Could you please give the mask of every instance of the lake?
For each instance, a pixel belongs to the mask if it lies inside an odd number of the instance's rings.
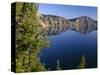
[[[96,30],[86,34],[82,34],[82,33],[70,30],[65,31],[67,32],[62,32],[61,34],[49,36],[50,42],[51,42],[50,47],[46,48],[43,48],[40,53],[40,61],[43,63],[45,63],[45,67],[48,68],[50,68],[50,70],[56,70],[57,64],[57,60],[61,61],[60,62],[60,66],[62,70],[71,69],[77,69],[79,65],[81,57],[84,55],[85,56],[86,64],[86,68],[93,68],[97,67],[97,32]]]

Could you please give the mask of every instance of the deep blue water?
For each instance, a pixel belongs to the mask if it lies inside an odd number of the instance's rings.
[[[62,70],[69,69],[76,69],[78,66],[80,62],[81,57],[84,55],[86,60],[86,68],[95,68],[97,65],[97,31],[93,31],[87,34],[83,34],[75,31],[69,30],[67,31],[57,35],[49,36],[50,42],[51,42],[50,47],[42,49],[40,55],[40,60],[43,64],[44,62],[46,66],[44,67],[49,68],[52,70],[56,70],[57,64],[57,60],[61,61],[60,62],[60,66]]]

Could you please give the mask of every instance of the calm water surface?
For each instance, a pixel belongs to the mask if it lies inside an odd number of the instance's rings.
[[[49,48],[45,48],[41,50],[40,57],[41,62],[44,63],[45,63],[46,67],[46,68],[50,68],[52,70],[56,70],[57,64],[57,60],[61,61],[60,62],[60,66],[62,70],[67,69],[76,69],[78,66],[80,62],[80,58],[81,58],[83,54],[85,56],[86,64],[86,68],[95,68],[97,64],[97,31],[93,31],[87,34],[83,34],[75,31],[69,30],[67,31],[62,33],[58,35],[49,36],[51,43]]]

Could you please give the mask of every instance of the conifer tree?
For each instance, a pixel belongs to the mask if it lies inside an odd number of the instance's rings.
[[[81,58],[79,66],[80,70],[81,69],[85,68],[86,64],[85,56],[83,55]]]
[[[41,48],[45,47],[47,43],[46,44],[46,40],[45,37],[40,36],[36,36],[40,33],[41,27],[38,20],[37,14],[38,12],[37,13],[38,8],[38,4],[32,3],[25,3],[17,2],[16,5],[16,72],[24,72],[37,71],[41,71],[45,70],[44,65],[40,63],[40,59],[39,59],[38,55],[40,52]]]
[[[61,70],[60,64],[60,60],[57,60],[57,70]]]

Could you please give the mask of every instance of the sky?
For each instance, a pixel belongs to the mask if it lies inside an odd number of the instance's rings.
[[[86,16],[90,17],[95,20],[97,20],[97,8],[96,7],[82,6],[77,6],[69,5],[65,5],[51,4],[39,4],[39,13],[44,14],[49,14],[53,15],[62,16],[68,19],[75,18],[81,16]]]

